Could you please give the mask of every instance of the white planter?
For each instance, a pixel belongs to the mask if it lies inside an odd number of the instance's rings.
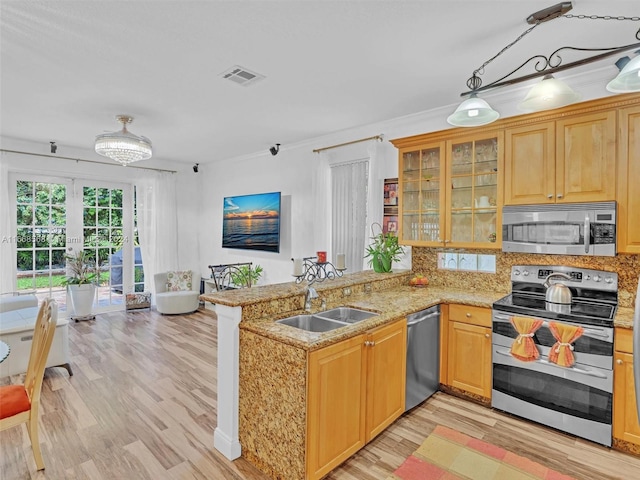
[[[68,285],[70,295],[71,305],[73,309],[73,316],[78,317],[88,316],[91,315],[96,292],[96,286],[93,284],[85,284],[81,285]]]

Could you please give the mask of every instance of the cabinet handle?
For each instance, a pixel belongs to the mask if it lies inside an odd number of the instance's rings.
[[[488,338],[490,338],[490,334],[489,333],[485,333],[485,337]]]
[[[560,199],[564,197],[563,196],[562,194],[557,194],[556,197]]]
[[[547,197],[548,199],[552,199],[553,197],[553,195],[552,194],[548,194]]]
[[[622,365],[623,363],[624,362],[620,359],[617,359],[616,362],[618,365]]]
[[[469,318],[471,317],[471,313],[466,313],[466,317]]]
[[[443,243],[445,244],[450,243],[450,240],[446,240],[446,238]]]
[[[370,344],[370,346],[373,346],[371,347],[375,346],[375,341],[371,341]]]
[[[365,347],[366,346],[370,346],[370,340],[369,342],[368,340],[364,342]]]

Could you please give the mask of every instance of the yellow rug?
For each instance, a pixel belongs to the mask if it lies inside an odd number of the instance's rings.
[[[423,443],[387,480],[576,480],[571,477],[550,469],[540,464],[496,446],[439,425]]]

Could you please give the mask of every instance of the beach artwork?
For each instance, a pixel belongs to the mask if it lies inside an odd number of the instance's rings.
[[[224,199],[222,247],[227,248],[258,250],[273,252],[279,252],[280,238],[280,216],[281,196],[280,192],[267,193],[228,197]]]

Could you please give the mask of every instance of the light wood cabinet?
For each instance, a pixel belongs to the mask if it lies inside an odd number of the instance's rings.
[[[406,345],[406,319],[402,319],[358,336],[310,353],[308,358],[307,419],[306,448],[306,478],[318,480],[360,449],[404,412],[405,393]]]
[[[456,139],[449,139],[401,148],[399,160],[400,184],[400,240],[402,244],[425,246],[443,246],[500,248],[498,227],[501,221],[499,206],[502,201],[502,147],[503,137],[501,132],[489,132]]]
[[[640,210],[640,196],[639,192],[640,176],[640,106],[636,106],[619,110],[620,140],[617,145],[619,149],[618,174],[618,191],[617,195],[618,203],[618,252],[640,254],[640,225],[638,214]]]
[[[505,164],[505,190],[504,201],[506,205],[587,202],[616,200],[615,174],[616,170],[616,111],[610,110],[596,113],[571,116],[554,121],[506,129],[505,134],[505,147],[508,160]]]
[[[541,204],[549,202],[548,194],[555,191],[555,122],[546,122],[538,124],[506,129],[505,134],[505,155],[507,160],[505,164],[504,203],[508,205],[533,204]]]
[[[613,437],[633,444],[640,445],[640,425],[637,412],[633,371],[632,338],[632,330],[617,328],[615,334],[614,373],[613,416]]]
[[[458,305],[449,305],[448,334],[447,385],[487,399],[491,398],[492,378],[491,310],[486,308]]]

